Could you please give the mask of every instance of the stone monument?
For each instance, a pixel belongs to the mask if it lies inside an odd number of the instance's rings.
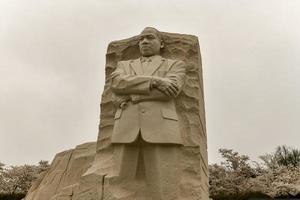
[[[59,153],[52,162],[51,167],[32,187],[25,200],[200,200],[209,200],[208,185],[207,138],[206,133],[201,58],[198,39],[194,36],[161,32],[148,26],[138,35],[131,38],[110,43],[107,50],[105,71],[106,75],[106,81],[102,98],[99,131],[97,143],[90,143],[79,145],[76,149]]]

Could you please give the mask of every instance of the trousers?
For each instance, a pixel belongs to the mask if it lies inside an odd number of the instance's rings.
[[[113,174],[118,178],[119,182],[130,182],[143,179],[145,180],[147,192],[151,197],[152,200],[174,200],[178,199],[179,192],[180,174],[181,170],[180,169],[179,156],[181,145],[175,144],[165,144],[149,143],[145,142],[139,134],[138,138],[133,143],[127,144],[113,144],[114,146],[113,160],[114,164]]]

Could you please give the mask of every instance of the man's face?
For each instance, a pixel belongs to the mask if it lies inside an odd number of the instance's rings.
[[[140,51],[142,55],[143,56],[147,57],[155,55],[159,55],[160,54],[160,50],[163,46],[162,42],[161,41],[157,35],[156,33],[152,32],[148,32],[146,33],[142,33],[140,36],[139,45]]]

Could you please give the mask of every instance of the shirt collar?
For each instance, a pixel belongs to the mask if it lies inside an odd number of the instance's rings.
[[[141,62],[150,62],[157,58],[161,58],[161,56],[159,55],[155,55],[153,56],[145,57],[143,56],[140,58]]]

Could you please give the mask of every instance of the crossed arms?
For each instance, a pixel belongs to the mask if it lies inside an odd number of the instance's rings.
[[[164,77],[154,75],[150,76],[142,75],[131,74],[127,72],[124,65],[120,61],[115,71],[111,75],[111,88],[117,97],[116,100],[118,104],[120,104],[125,101],[131,101],[135,102],[146,101],[164,101],[169,100],[176,97],[180,92],[184,83],[185,73],[185,66],[184,62],[180,61],[174,61]]]

